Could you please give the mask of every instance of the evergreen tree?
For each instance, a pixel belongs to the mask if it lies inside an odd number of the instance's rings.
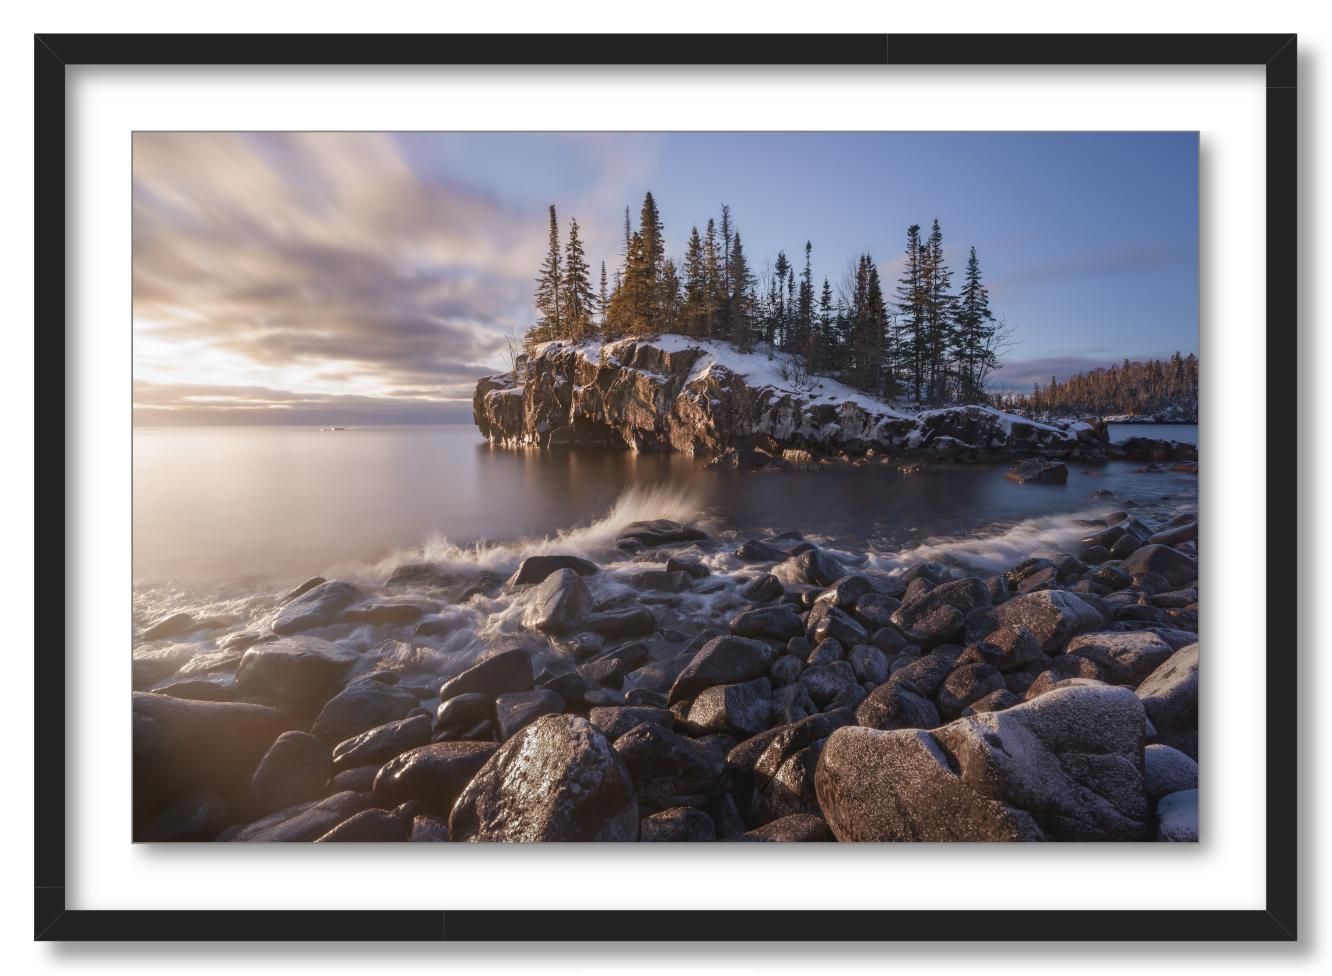
[[[680,327],[681,295],[681,282],[673,259],[668,257],[663,262],[660,292],[659,327],[664,332],[677,332],[682,331]]]
[[[535,304],[538,315],[537,321],[527,334],[528,340],[537,342],[546,341],[561,336],[561,258],[555,205],[549,207],[550,230],[548,255],[540,270],[535,297]]]
[[[897,287],[897,306],[900,314],[898,351],[903,373],[911,379],[911,391],[916,400],[920,400],[923,383],[925,343],[926,299],[922,277],[922,245],[919,225],[910,225],[908,235],[904,273]]]
[[[744,253],[738,228],[732,233],[728,273],[731,286],[730,307],[730,321],[732,341],[744,352],[751,350],[753,338],[753,315],[755,279],[748,267],[747,259]],[[724,207],[723,218],[723,228],[729,223],[729,211]]]
[[[983,285],[974,245],[970,252],[957,310],[955,355],[959,365],[959,391],[964,400],[971,402],[981,397],[986,374],[1000,367],[989,342],[995,334],[994,318],[989,309],[987,289]]]
[[[710,340],[713,336],[719,311],[722,305],[721,264],[718,254],[715,223],[713,219],[709,217],[704,238],[705,268],[705,284],[703,309],[704,319],[704,336]]]
[[[801,277],[797,313],[797,327],[795,339],[795,348],[808,354],[807,346],[813,327],[813,311],[814,297],[813,293],[811,259],[812,245],[808,240],[805,246],[806,265]]]
[[[653,197],[650,191],[646,194],[640,213],[640,226],[639,233],[640,245],[638,270],[642,305],[640,311],[641,327],[653,332],[661,331],[662,307],[663,303],[660,291],[662,284],[664,255],[663,226]]]
[[[729,206],[722,202],[720,227],[721,241],[721,261],[719,267],[719,281],[718,294],[719,300],[718,315],[721,322],[728,324],[732,321],[731,299],[735,292],[732,281],[732,241],[733,229]]]
[[[596,307],[596,297],[593,293],[587,275],[589,267],[584,260],[583,244],[578,235],[578,222],[573,218],[565,251],[565,263],[563,279],[563,291],[562,312],[564,333],[570,340],[576,340],[586,334],[590,329],[592,314]]]
[[[604,331],[610,301],[607,288],[607,277],[605,261],[601,261],[600,289],[597,305],[601,313],[601,324]]]
[[[682,319],[687,334],[697,336],[703,334],[708,285],[707,278],[707,260],[702,239],[695,224],[692,228],[686,252],[684,270],[684,298]]]
[[[948,293],[951,285],[951,272],[944,262],[940,227],[937,217],[933,223],[931,234],[924,246],[923,279],[925,298],[925,351],[927,359],[930,403],[943,402],[947,376],[947,355],[952,346],[953,297]]]

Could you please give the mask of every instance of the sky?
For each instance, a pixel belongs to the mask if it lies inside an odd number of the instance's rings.
[[[1198,352],[1198,178],[1197,133],[861,133],[136,133],[133,148],[134,414],[139,425],[471,423],[471,394],[478,378],[501,370],[506,333],[520,336],[535,319],[531,292],[548,243],[548,205],[556,206],[562,241],[575,217],[595,275],[604,259],[611,275],[620,256],[625,206],[636,224],[645,192],[652,191],[664,224],[667,253],[681,258],[692,226],[704,227],[726,202],[756,271],[782,251],[800,267],[809,240],[815,280],[837,284],[850,259],[872,253],[890,294],[899,275],[908,226],[938,221],[956,286],[974,245],[993,311],[1019,339],[993,380],[1020,391],[1110,363]]]

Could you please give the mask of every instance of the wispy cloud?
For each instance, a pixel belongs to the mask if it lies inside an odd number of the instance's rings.
[[[1131,248],[1086,250],[1007,272],[987,282],[990,292],[1000,294],[1017,286],[1063,277],[1090,276],[1112,276],[1158,268],[1175,267],[1193,262],[1196,256],[1190,245],[1179,243],[1170,243]]]

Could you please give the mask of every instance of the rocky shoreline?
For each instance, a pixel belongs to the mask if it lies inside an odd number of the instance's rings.
[[[595,560],[558,552],[528,556],[507,579],[480,572],[467,579],[427,564],[403,566],[378,588],[315,577],[278,601],[264,627],[228,636],[206,654],[180,657],[172,640],[218,623],[175,613],[139,634],[133,700],[134,830],[137,841],[921,841],[1197,841],[1197,515],[1155,518],[1139,509],[1088,520],[1075,552],[1038,552],[999,574],[984,574],[957,558],[887,573],[852,555],[817,547],[796,530],[759,539],[716,536],[667,519],[628,524]],[[515,636],[427,683],[416,644],[456,627],[458,610],[511,623]],[[353,627],[377,627],[390,636],[365,653],[336,641]]]
[[[1110,444],[1105,420],[1040,422],[975,404],[906,414],[830,379],[816,377],[798,382],[769,357],[739,353],[723,344],[663,335],[650,341],[630,339],[601,346],[560,341],[541,344],[519,359],[514,371],[479,379],[473,398],[473,418],[483,436],[496,446],[580,446],[725,457],[730,451],[763,455],[761,464],[789,470],[840,458],[947,460],[976,463],[1033,458],[1092,463],[1121,458],[1149,461],[1197,461],[1196,446],[1137,437],[1122,446]],[[729,458],[720,467],[735,467]]]

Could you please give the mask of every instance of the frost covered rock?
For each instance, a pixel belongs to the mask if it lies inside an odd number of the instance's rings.
[[[1198,757],[1198,645],[1194,643],[1177,651],[1137,687],[1136,694],[1141,699],[1146,714],[1157,731],[1157,741],[1177,749],[1196,761]]]
[[[1150,631],[1137,631],[1128,633],[1098,633],[1082,635],[1072,639],[1068,644],[1066,653],[1087,659],[1099,665],[1108,683],[1138,685],[1175,653],[1172,647]]]
[[[965,639],[968,644],[987,640],[989,634],[1005,626],[1024,627],[1034,636],[1044,653],[1057,653],[1072,638],[1079,634],[1101,629],[1104,624],[1101,614],[1074,594],[1056,590],[1046,590],[1017,596],[996,607],[982,607],[971,612],[966,618]]]
[[[1149,804],[1154,807],[1166,795],[1180,791],[1197,789],[1199,770],[1196,762],[1180,751],[1162,744],[1147,745],[1145,752],[1145,773],[1146,791]]]
[[[1156,840],[1166,842],[1197,842],[1199,837],[1198,789],[1191,789],[1170,794],[1162,798],[1155,809],[1158,823]]]

